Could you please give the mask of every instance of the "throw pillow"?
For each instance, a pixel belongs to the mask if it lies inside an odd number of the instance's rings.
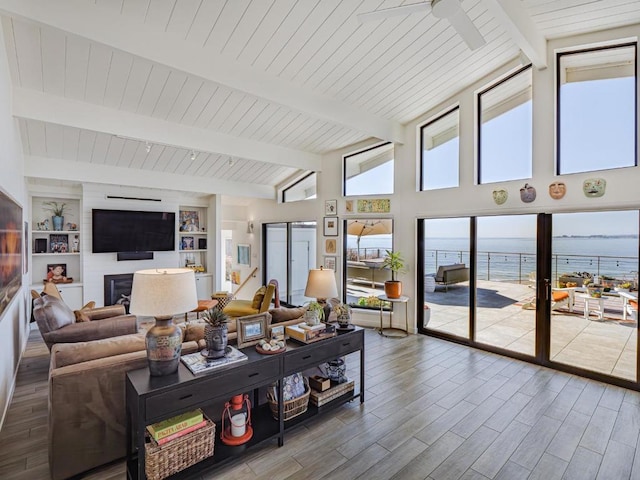
[[[303,316],[307,308],[303,307],[291,308],[283,307],[271,309],[270,308],[269,312],[272,316],[272,324],[289,321],[303,317]]]
[[[41,332],[48,332],[53,331],[75,322],[75,317],[73,311],[61,300],[50,295],[46,295],[39,300],[35,300],[36,305],[34,309],[34,316],[40,328]]]
[[[91,318],[87,315],[87,311],[91,310],[91,309],[95,308],[95,303],[96,302],[93,301],[89,302],[85,305],[79,310],[74,310],[74,313],[76,322],[87,322],[91,321]]]
[[[263,286],[258,289],[254,295],[252,302],[252,308],[256,310],[259,310],[262,304],[264,297],[266,293],[266,288],[267,287]]]

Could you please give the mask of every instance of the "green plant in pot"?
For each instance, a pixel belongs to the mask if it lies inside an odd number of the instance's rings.
[[[306,304],[307,309],[305,313],[305,320],[307,324],[311,326],[319,324],[325,318],[324,309],[324,305],[316,301],[311,301]]]
[[[55,201],[51,201],[43,204],[46,210],[52,214],[52,218],[53,230],[59,231],[63,230],[64,220],[64,214],[66,209],[67,203],[59,203]]]
[[[201,318],[205,321],[204,336],[207,347],[201,353],[211,359],[220,358],[225,355],[228,342],[228,328],[227,324],[229,320],[228,316],[221,310],[216,308],[212,308],[204,312]]]
[[[405,272],[405,263],[400,252],[395,252],[390,250],[386,250],[386,255],[383,261],[380,265],[380,268],[388,268],[391,272],[391,280],[385,282],[385,293],[388,298],[396,299],[401,297],[402,293],[402,283],[397,278],[397,274]]]
[[[345,328],[349,326],[350,322],[351,308],[348,304],[340,303],[333,307],[333,310],[336,314],[338,323],[341,328]]]

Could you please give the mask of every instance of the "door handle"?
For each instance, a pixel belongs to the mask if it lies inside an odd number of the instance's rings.
[[[544,278],[543,280],[544,286],[545,300],[549,300],[551,296],[551,280],[547,278]]]

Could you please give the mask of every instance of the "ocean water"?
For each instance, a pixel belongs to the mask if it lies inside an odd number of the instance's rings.
[[[604,237],[554,237],[552,243],[552,266],[554,277],[573,272],[588,272],[594,275],[605,275],[620,279],[630,280],[637,279],[638,265],[638,237]],[[535,271],[535,256],[536,244],[534,238],[479,238],[478,243],[478,260],[477,265],[479,278],[496,281],[527,281],[531,272]],[[429,238],[425,243],[425,272],[435,272],[438,266],[454,263],[464,263],[469,266],[469,240],[462,238]],[[384,256],[384,250],[391,248],[392,239],[389,234],[361,238],[359,255],[364,256],[365,252],[375,254],[379,249]],[[355,238],[349,236],[347,241],[348,248],[356,248]]]

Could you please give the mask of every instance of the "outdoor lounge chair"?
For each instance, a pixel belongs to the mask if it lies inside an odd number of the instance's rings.
[[[559,288],[557,289],[552,289],[552,297],[551,310],[555,310],[562,307],[568,307],[569,312],[573,312],[574,302],[575,304],[574,292],[574,288]]]

